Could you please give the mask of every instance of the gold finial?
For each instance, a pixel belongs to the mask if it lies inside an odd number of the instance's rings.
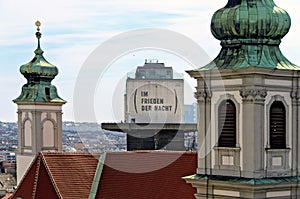
[[[35,54],[38,55],[44,54],[43,53],[43,52],[40,47],[40,40],[42,33],[41,35],[40,30],[41,22],[37,20],[35,23],[35,24],[37,27],[37,32],[35,33],[36,37],[38,40],[38,45],[36,51],[35,49]]]
[[[39,27],[41,26],[41,22],[37,20],[35,23],[35,25],[37,26],[37,30],[39,33],[40,29]]]

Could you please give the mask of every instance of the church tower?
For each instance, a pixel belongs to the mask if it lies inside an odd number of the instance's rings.
[[[17,181],[19,182],[29,167],[36,154],[41,151],[62,151],[62,105],[66,103],[65,101],[58,96],[56,87],[51,84],[51,82],[58,73],[57,67],[49,63],[43,56],[43,51],[40,46],[41,33],[39,28],[41,24],[38,20],[36,23],[37,29],[36,35],[38,42],[37,49],[34,51],[35,55],[33,59],[28,63],[21,66],[20,69],[21,74],[27,79],[27,83],[22,87],[22,91],[19,97],[12,101],[18,105],[18,143],[17,166]]]
[[[299,120],[300,114],[299,104],[300,92],[300,67],[287,60],[281,52],[279,46],[283,37],[288,33],[291,23],[290,18],[286,11],[276,6],[272,0],[228,0],[227,5],[214,13],[211,23],[211,30],[214,37],[221,41],[222,48],[218,56],[210,63],[196,70],[187,72],[198,81],[195,95],[198,105],[198,135],[199,139],[198,164],[197,174],[183,178],[197,188],[196,198],[300,198],[299,182],[300,178],[300,138],[299,134],[300,126]]]

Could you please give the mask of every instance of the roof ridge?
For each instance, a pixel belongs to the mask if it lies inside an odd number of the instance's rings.
[[[36,170],[34,179],[33,186],[32,198],[35,198],[37,186],[37,181],[38,181],[40,166],[41,160],[41,156],[39,153],[37,160],[36,159],[37,163]]]
[[[45,152],[40,152],[44,157],[47,156],[51,156],[53,155],[58,156],[56,155],[67,156],[77,155],[84,156],[89,156],[102,155],[103,153],[112,154],[116,154],[120,153],[125,154],[140,154],[147,153],[168,154],[193,154],[198,152],[196,151],[176,151],[158,150],[136,150],[132,151],[105,151],[97,153],[83,152]]]
[[[39,152],[41,153],[42,160],[43,162],[49,177],[54,186],[54,188],[56,192],[57,193],[59,198],[63,198],[54,179],[50,170],[47,163],[43,152]]]
[[[89,198],[90,199],[95,199],[98,191],[100,182],[103,169],[105,162],[106,156],[106,152],[105,152],[101,154],[98,160],[98,162],[97,167],[95,172],[94,177],[90,191]]]
[[[108,151],[107,153],[111,154],[118,153],[136,154],[150,153],[167,154],[194,154],[198,152],[196,151],[176,151],[160,150],[135,150],[133,151]]]
[[[38,157],[38,154],[36,154],[33,160],[28,168],[22,178],[18,184],[16,189],[12,195],[11,198],[13,198],[17,192],[20,187],[20,186],[23,182],[25,180],[25,176],[27,176],[31,168],[35,162]]]
[[[50,151],[48,152],[40,152],[44,155],[42,156],[53,155],[93,155],[92,153],[86,152],[54,152]],[[101,154],[100,152],[99,154]]]

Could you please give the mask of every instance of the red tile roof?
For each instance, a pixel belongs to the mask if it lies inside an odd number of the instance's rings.
[[[88,198],[96,169],[97,167],[98,159],[90,154],[72,154],[64,153],[62,154],[43,154],[44,158],[45,164],[48,168],[49,173],[53,180],[53,183],[57,189],[57,191],[62,198],[67,199],[73,199],[79,196],[82,198]]]
[[[22,197],[23,198],[40,198],[47,199],[62,198],[67,199],[84,198],[88,198],[96,169],[98,160],[92,154],[59,153],[39,153],[34,162],[21,182],[12,198]]]
[[[38,165],[39,159],[40,158],[36,157],[32,164],[30,168],[25,175],[26,175],[26,178],[23,178],[18,187],[12,198],[16,198],[16,193],[18,197],[25,198],[32,198],[34,188],[34,184],[36,181],[36,174],[38,173],[37,168],[38,170]]]
[[[142,199],[157,198],[162,199],[166,198],[179,199],[194,199],[195,189],[184,181],[181,177],[195,173],[197,166],[197,154],[192,152],[150,151],[146,152],[109,153],[108,153],[106,158],[105,165],[102,172],[100,183],[97,194],[97,199]]]
[[[197,154],[192,152],[148,151],[140,151],[138,152],[110,152],[106,154],[105,164],[101,173],[100,182],[96,188],[97,189],[96,198],[103,199],[127,198],[134,199],[153,198],[192,199],[196,190],[180,178],[182,177],[196,173],[197,161]],[[94,178],[97,168],[99,155],[66,153],[39,153],[35,159],[32,165],[18,187],[12,198],[22,197],[23,198],[41,198],[45,199],[62,198],[67,199],[88,198],[90,193]]]

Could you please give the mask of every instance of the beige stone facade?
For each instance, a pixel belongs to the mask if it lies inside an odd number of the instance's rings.
[[[299,96],[300,74],[298,71],[286,70],[276,70],[263,68],[252,67],[243,69],[229,69],[198,72],[194,71],[189,74],[196,78],[198,84],[195,96],[198,102],[198,134],[199,138],[198,165],[197,175],[185,179],[198,189],[197,198],[206,198],[206,195],[210,195],[210,198],[269,198],[277,196],[280,198],[291,198],[299,196],[298,182],[298,178],[300,166],[299,149],[300,140],[298,133],[300,128],[299,119]],[[218,142],[220,138],[219,131],[219,116],[218,108],[223,100],[229,100],[233,102],[236,108],[236,142],[234,147],[219,147]],[[278,102],[282,103],[285,109],[285,148],[272,148],[270,144],[271,137],[270,108],[274,102]],[[262,184],[250,183],[251,180],[257,180]],[[199,177],[200,175],[208,176],[207,179]],[[230,181],[231,177],[236,180]]]
[[[17,180],[19,183],[23,176],[29,167],[36,154],[41,151],[62,151],[62,107],[63,103],[31,102],[18,102],[18,135],[19,139],[18,143],[17,166]]]

